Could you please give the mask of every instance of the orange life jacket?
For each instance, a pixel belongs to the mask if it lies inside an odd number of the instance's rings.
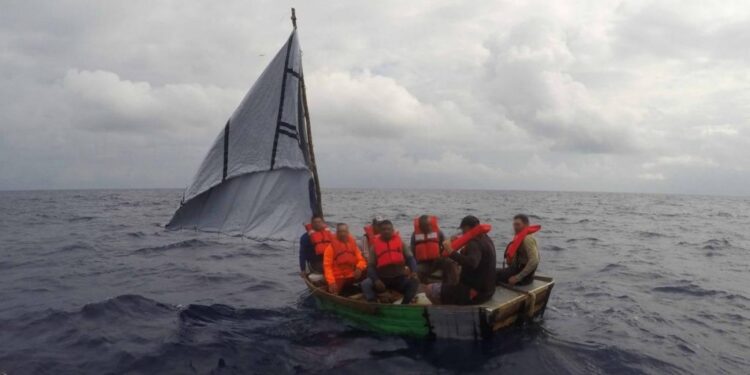
[[[334,236],[331,232],[328,227],[325,227],[323,231],[316,231],[313,229],[311,224],[305,224],[305,227],[309,235],[312,244],[314,245],[316,254],[323,255],[326,248],[331,242]]]
[[[457,251],[466,245],[470,241],[477,236],[491,232],[492,226],[489,224],[479,224],[467,232],[463,234],[457,238],[451,241],[451,248],[456,251]]]
[[[364,227],[365,236],[367,237],[369,243],[370,243],[375,236],[375,234],[373,226],[370,224],[369,224]]]
[[[403,252],[403,243],[397,231],[389,241],[384,241],[379,234],[373,238],[373,244],[374,250],[377,260],[376,266],[379,268],[390,265],[399,264],[405,265],[405,260]]]
[[[527,235],[532,234],[541,230],[541,225],[530,225],[520,232],[515,235],[512,242],[507,246],[505,253],[505,257],[507,265],[511,265],[514,258],[519,248]]]
[[[358,261],[357,253],[357,246],[354,239],[351,235],[346,242],[341,242],[338,238],[334,236],[331,245],[334,251],[334,257],[333,262],[338,267],[355,269]]]
[[[419,223],[419,218],[414,218],[414,236],[415,244],[414,255],[419,262],[433,260],[439,257],[440,253],[439,232],[438,219],[434,216],[429,216],[430,233],[422,233]]]

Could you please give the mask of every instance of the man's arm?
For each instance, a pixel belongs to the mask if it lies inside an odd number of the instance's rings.
[[[305,234],[300,238],[299,255],[299,263],[301,272],[305,272],[306,270],[307,256],[306,251],[310,244],[309,239],[309,235]]]
[[[404,246],[403,250],[403,254],[407,265],[412,272],[417,272],[417,263],[415,258],[412,252],[408,247]]]
[[[375,282],[380,280],[377,274],[377,267],[376,269],[377,262],[377,258],[371,246],[368,250],[368,263],[367,267],[368,271],[366,276],[371,279]]]
[[[482,257],[481,250],[478,245],[476,241],[471,241],[466,246],[463,254],[457,251],[452,252],[449,257],[453,260],[457,262],[462,267],[466,269],[474,269],[478,266],[480,262]]]
[[[323,262],[324,278],[325,276],[326,281],[329,286],[334,285],[336,281],[333,270],[333,265],[334,251],[331,245],[328,245],[324,251]]]
[[[355,253],[357,258],[357,262],[356,269],[360,269],[358,270],[363,271],[367,268],[368,263],[367,261],[362,254],[361,249],[357,248]]]
[[[444,244],[445,238],[444,234],[441,229],[438,233],[439,248],[441,255],[444,250]]]
[[[523,270],[516,275],[516,276],[519,281],[521,280],[533,272],[537,267],[539,263],[539,257],[537,244],[536,239],[528,235],[523,242],[523,246],[527,253],[528,261]]]
[[[362,255],[366,257],[369,263],[370,259],[369,246],[369,242],[367,238],[367,234],[362,237],[361,243]]]

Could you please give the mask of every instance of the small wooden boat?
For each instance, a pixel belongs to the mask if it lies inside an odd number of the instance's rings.
[[[326,288],[317,286],[305,276],[304,281],[316,300],[320,308],[332,311],[362,328],[381,333],[428,338],[476,339],[490,337],[493,333],[520,323],[532,321],[543,316],[555,281],[551,277],[536,276],[533,283],[523,286],[502,285],[497,287],[492,299],[483,304],[470,306],[415,304],[408,305],[366,302],[360,295],[345,297],[328,293]]]

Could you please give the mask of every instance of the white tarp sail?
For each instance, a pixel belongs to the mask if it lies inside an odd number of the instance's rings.
[[[288,40],[266,68],[237,108],[213,144],[185,193],[182,204],[168,225],[168,229],[191,229],[245,236],[258,239],[291,239],[296,237],[317,206],[318,198],[315,193],[301,92],[302,67],[301,54],[296,31],[293,31]]]

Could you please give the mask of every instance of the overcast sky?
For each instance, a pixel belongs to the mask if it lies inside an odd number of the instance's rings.
[[[418,1],[172,1],[5,1],[0,12],[0,189],[185,187],[234,108],[290,33],[289,8],[296,5],[316,150],[323,187],[402,187],[750,194],[750,4],[746,1]]]

